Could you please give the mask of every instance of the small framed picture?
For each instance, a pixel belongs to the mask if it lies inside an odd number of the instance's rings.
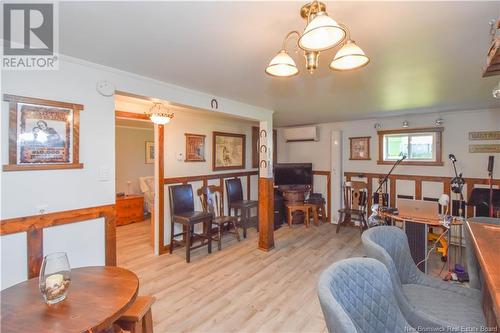
[[[370,138],[372,137],[351,137],[349,138],[350,142],[350,160],[370,160]]]
[[[245,159],[246,137],[244,134],[240,134],[217,132],[213,132],[213,171],[233,169],[245,169]]]
[[[205,162],[205,135],[185,133],[186,145],[185,162]]]
[[[4,100],[9,102],[9,164],[3,166],[3,171],[62,169],[68,169],[83,168],[83,164],[79,163],[79,112],[83,110],[83,105],[14,95],[4,95]]]
[[[146,141],[145,144],[145,163],[148,164],[153,164],[154,162],[155,157],[154,150],[155,150],[154,146],[154,142],[150,141]]]

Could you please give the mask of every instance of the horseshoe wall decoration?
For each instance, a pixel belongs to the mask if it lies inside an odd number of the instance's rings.
[[[260,134],[261,139],[263,136],[263,138],[267,138],[267,134],[266,130],[261,130],[259,136]]]
[[[261,152],[267,153],[267,146],[265,145],[261,145],[259,149],[260,152],[263,153]]]
[[[214,97],[211,101],[211,105],[212,109],[216,109],[217,111],[218,107],[218,102]]]

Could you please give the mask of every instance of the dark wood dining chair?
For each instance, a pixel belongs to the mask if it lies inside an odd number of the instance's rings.
[[[190,185],[177,185],[169,187],[171,224],[170,241],[169,253],[172,254],[175,245],[186,246],[186,262],[190,263],[190,254],[191,250],[207,245],[208,249],[208,253],[211,253],[211,228],[213,216],[210,212],[198,211],[194,211],[194,199],[192,186]],[[203,230],[205,231],[201,234],[194,233],[194,226],[200,223],[204,223]],[[175,223],[183,225],[183,232],[174,235],[174,227]],[[201,245],[192,246],[193,236],[199,237],[201,241]],[[183,241],[177,240],[174,238],[183,235]],[[203,242],[207,239],[207,243]]]
[[[220,186],[211,185],[209,186],[205,186],[197,190],[197,193],[200,199],[204,211],[210,213],[214,216],[212,222],[217,228],[217,236],[215,239],[218,243],[218,250],[221,250],[222,244],[222,237],[224,233],[234,234],[239,242],[240,241],[240,237],[238,229],[240,217],[234,216],[224,216],[224,208],[222,196],[223,191]],[[227,231],[225,230],[227,226]]]
[[[367,190],[367,185],[365,182],[355,181],[351,181],[344,184],[344,208],[338,210],[339,214],[339,219],[337,224],[336,233],[338,233],[342,225],[350,223],[353,219],[357,219],[360,224],[360,232],[368,228],[366,220]]]
[[[238,217],[238,212],[240,212],[241,220],[241,225],[243,228],[243,235],[246,239],[247,229],[249,226],[251,209],[255,207],[257,208],[257,217],[258,215],[258,201],[254,200],[243,200],[243,193],[241,181],[238,177],[233,179],[226,179],[225,181],[229,216],[232,216],[232,210],[234,210],[234,214]],[[258,223],[257,221],[256,226],[258,232]]]

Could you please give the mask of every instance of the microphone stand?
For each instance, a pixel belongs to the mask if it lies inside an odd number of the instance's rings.
[[[453,165],[455,176],[455,178],[457,181],[459,189],[460,200],[459,207],[459,216],[462,217],[463,210],[462,208],[464,200],[463,193],[463,187],[464,181],[462,177],[462,173],[458,174],[455,163],[456,163],[456,159],[451,159]]]
[[[383,185],[387,183],[387,181],[395,168],[407,157],[403,155],[400,159],[395,162],[389,172],[380,183],[379,186],[375,192],[373,192],[373,196],[372,200],[374,200],[375,193],[379,193],[378,192],[382,187]]]

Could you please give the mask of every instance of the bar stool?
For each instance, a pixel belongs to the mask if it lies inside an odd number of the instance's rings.
[[[116,323],[121,329],[128,331],[132,333],[153,333],[153,323],[152,316],[151,307],[155,301],[155,298],[151,296],[138,296],[135,301],[129,309],[120,317]]]
[[[194,199],[192,187],[191,185],[177,185],[169,187],[171,220],[171,228],[169,253],[172,254],[175,243],[186,246],[186,262],[190,263],[190,253],[192,249],[195,249],[206,245],[203,241],[207,239],[208,245],[208,253],[211,253],[211,242],[212,238],[211,233],[213,216],[210,212],[194,211]],[[199,223],[204,223],[204,234],[194,234],[194,226]],[[186,231],[174,235],[174,224],[176,223],[181,224]],[[192,240],[193,236],[198,236],[202,241],[202,245],[192,246]],[[185,236],[185,241],[176,240],[173,238],[181,235]]]
[[[239,178],[225,180],[226,189],[228,205],[228,215],[232,216],[231,211],[233,208],[235,211],[235,215],[238,215],[238,210],[242,211],[241,212],[241,224],[243,228],[243,237],[246,238],[247,231],[248,225],[250,218],[250,213],[252,208],[257,208],[257,216],[258,214],[258,207],[259,203],[255,200],[243,200],[243,193],[241,181]],[[256,227],[258,232],[258,223],[257,222]]]

